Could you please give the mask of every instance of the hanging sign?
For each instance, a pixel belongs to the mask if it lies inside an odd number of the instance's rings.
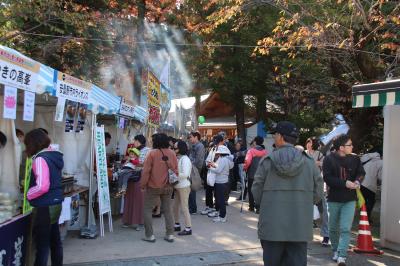
[[[34,119],[35,98],[35,93],[28,91],[24,91],[24,101],[23,120],[26,121],[33,121]]]
[[[58,98],[57,104],[56,107],[55,121],[60,122],[62,122],[63,121],[64,111],[66,99],[64,98]]]
[[[76,114],[78,106],[78,103],[73,101],[68,100],[67,105],[65,127],[65,132],[68,132],[73,131],[73,130],[75,119]]]
[[[40,69],[40,64],[18,53],[17,52],[3,46],[0,46],[0,83],[6,85],[30,91],[35,92],[37,87],[38,74]]]
[[[8,86],[4,86],[4,101],[3,106],[4,104],[3,114],[3,118],[8,119],[16,119],[17,98],[17,88]]]
[[[161,88],[160,86],[161,94],[161,105],[160,103],[163,112],[168,112],[171,106],[171,98],[170,89],[165,86],[165,85],[161,83]]]
[[[95,134],[95,145],[97,173],[98,192],[99,208],[100,215],[104,214],[108,212],[111,212],[110,201],[107,166],[106,155],[105,139],[104,132],[104,126],[96,127]]]
[[[119,114],[124,115],[130,117],[134,117],[135,115],[135,107],[129,104],[123,99],[121,101],[120,107]]]
[[[85,122],[86,120],[88,106],[89,105],[80,103],[79,105],[78,112],[78,117],[77,124],[75,132],[79,132],[83,131]]]
[[[87,104],[89,100],[90,95],[92,86],[92,84],[73,77],[64,73],[55,71],[57,74],[56,97],[60,97],[77,102]]]
[[[159,81],[154,74],[150,71],[148,71],[148,78],[147,89],[148,95],[147,93],[148,109],[149,115],[148,119],[148,123],[152,126],[156,127],[160,125],[160,99],[161,95],[160,90],[160,83]]]
[[[119,123],[118,126],[119,124],[118,128],[123,129],[125,126],[125,119],[122,117],[120,117],[119,119]]]
[[[153,105],[150,103],[148,103],[149,111],[148,122],[151,126],[155,126],[156,127],[160,125],[160,108],[157,106]]]

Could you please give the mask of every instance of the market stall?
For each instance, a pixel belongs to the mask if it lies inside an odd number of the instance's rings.
[[[6,265],[11,265],[11,260],[15,263],[23,262],[27,239],[26,230],[21,230],[20,225],[29,220],[29,207],[22,215],[22,197],[20,188],[23,183],[24,173],[20,173],[21,165],[25,160],[22,155],[23,143],[16,137],[16,129],[27,132],[35,128],[42,128],[47,131],[52,141],[52,148],[63,152],[65,165],[63,171],[63,182],[66,199],[63,204],[63,219],[74,223],[77,229],[85,223],[86,211],[79,210],[80,206],[79,196],[89,189],[93,175],[93,149],[94,131],[97,127],[95,118],[97,114],[116,114],[120,106],[120,98],[109,93],[90,83],[75,78],[34,61],[14,50],[0,45],[0,100],[3,104],[0,110],[0,131],[4,133],[8,140],[6,145],[0,151],[0,227],[1,237],[8,241],[2,241],[0,262]],[[15,261],[15,254],[6,249],[11,246],[18,248],[19,259]],[[71,198],[78,198],[76,212],[70,210],[74,205]],[[3,238],[3,232],[7,232],[7,238]],[[8,230],[18,226],[19,230]],[[92,190],[88,195],[93,195]],[[86,197],[90,201],[92,197]]]
[[[383,166],[382,179],[381,207],[380,226],[381,224],[380,236],[381,246],[400,251],[400,208],[397,206],[400,201],[400,195],[397,190],[400,186],[400,166],[398,162],[398,156],[400,149],[400,143],[399,139],[400,131],[400,79],[387,81],[353,86],[352,90],[353,98],[353,108],[364,108],[369,107],[384,106],[383,114],[384,114]]]

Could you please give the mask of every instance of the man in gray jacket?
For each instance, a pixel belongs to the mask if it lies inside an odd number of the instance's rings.
[[[261,159],[254,180],[252,190],[256,204],[261,207],[258,226],[258,234],[263,250],[263,256],[264,264],[269,266],[282,265],[307,265],[307,241],[313,240],[313,204],[319,202],[323,195],[323,181],[319,171],[312,157],[294,147],[300,132],[292,122],[284,121],[276,124],[272,131],[276,148],[271,154]]]
[[[189,137],[190,143],[191,141],[192,146],[189,157],[194,167],[196,167],[199,173],[201,173],[204,164],[205,158],[205,149],[204,145],[200,142],[201,138],[201,136],[199,132],[198,131],[194,131],[190,133]],[[191,191],[189,195],[189,210],[190,214],[196,214],[197,212],[196,193],[195,191]]]

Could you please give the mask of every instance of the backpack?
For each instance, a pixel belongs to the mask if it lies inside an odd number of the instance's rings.
[[[191,190],[193,191],[197,191],[201,189],[202,185],[202,180],[200,176],[200,174],[198,170],[195,166],[192,166],[191,173],[189,179],[191,183]]]

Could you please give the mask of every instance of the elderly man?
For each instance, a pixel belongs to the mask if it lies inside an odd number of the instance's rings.
[[[278,123],[273,129],[274,141],[276,148],[271,154],[261,159],[254,180],[252,191],[255,202],[260,208],[260,213],[258,227],[258,233],[263,250],[263,256],[264,264],[269,266],[288,265],[307,265],[307,241],[311,241],[313,237],[313,204],[318,202],[323,196],[323,181],[319,171],[312,157],[294,147],[298,137],[298,130],[294,124],[287,121]]]

